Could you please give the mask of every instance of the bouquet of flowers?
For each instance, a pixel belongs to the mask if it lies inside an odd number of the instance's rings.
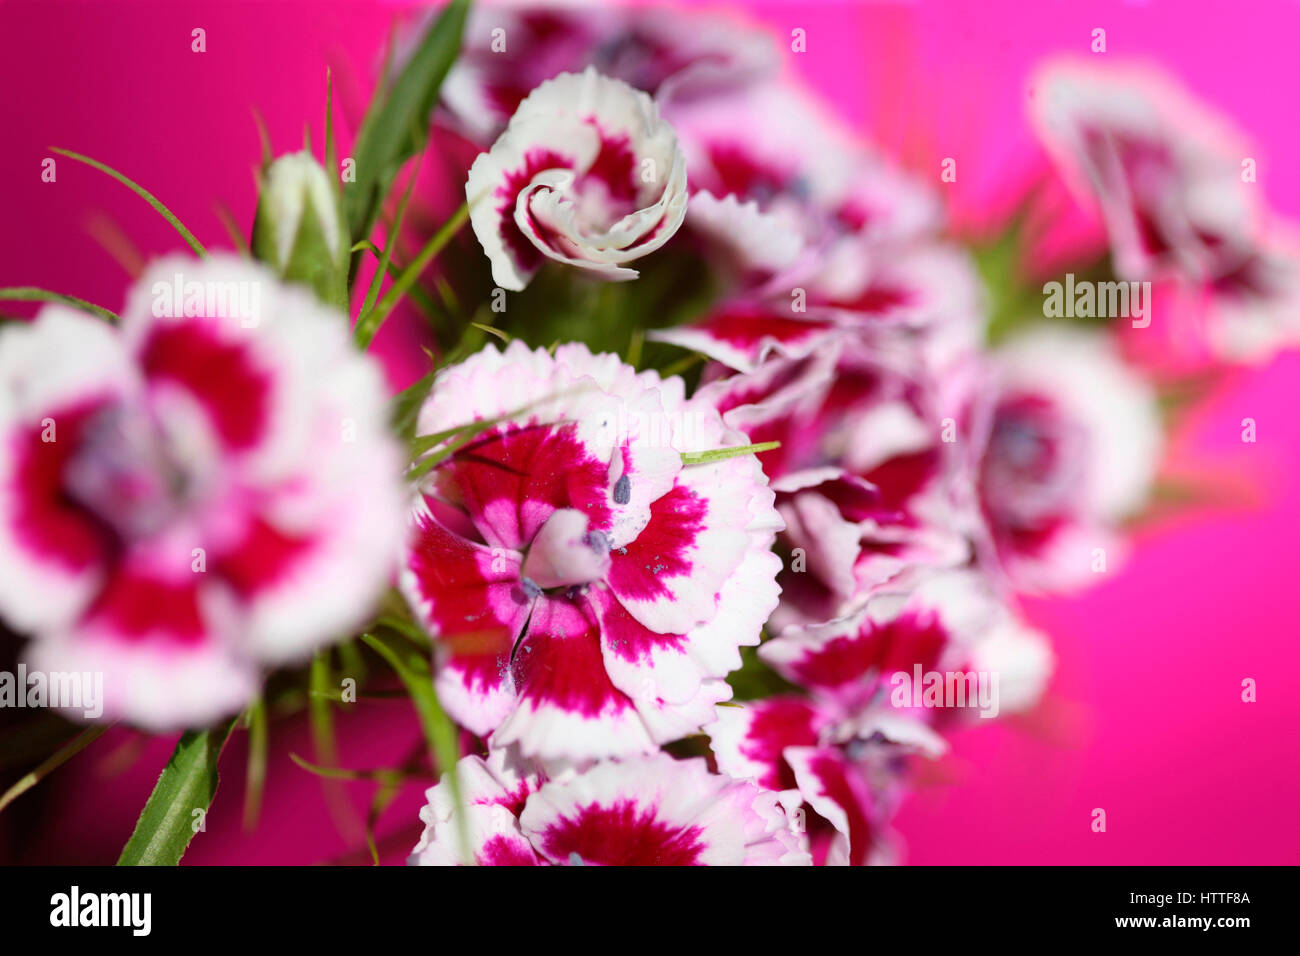
[[[352,144],[339,144],[327,95],[324,150],[262,156],[256,217],[228,251],[210,250],[142,185],[91,157],[58,151],[129,186],[173,225],[184,248],[146,266],[119,311],[29,286],[0,290],[0,299],[47,303],[0,330],[0,618],[25,641],[20,671],[0,692],[90,724],[0,797],[0,811],[119,721],[148,734],[184,731],[122,854],[121,863],[177,863],[216,793],[218,757],[231,734],[249,734],[249,813],[255,818],[271,740],[269,714],[304,713],[317,744],[313,774],[379,780],[370,828],[401,787],[432,777],[411,864],[871,864],[900,858],[890,822],[919,764],[944,754],[952,728],[1034,708],[1053,672],[1051,642],[1024,621],[1016,596],[1081,588],[1122,564],[1126,523],[1150,504],[1167,423],[1160,403],[1224,364],[1257,360],[1300,339],[1298,244],[1260,207],[1239,135],[1159,73],[1053,60],[1034,77],[1029,108],[1055,169],[1026,190],[998,233],[972,241],[946,227],[942,192],[953,170],[908,171],[864,142],[780,69],[785,39],[730,19],[676,9],[475,5],[455,0],[422,24],[399,30]],[[424,743],[406,766],[359,772],[334,747],[334,729],[360,695],[406,694]],[[374,344],[388,319],[425,324],[424,374],[391,395]],[[1064,205],[1104,228],[1105,245],[1063,256],[1051,239]],[[422,160],[433,153],[457,204],[440,221]]]

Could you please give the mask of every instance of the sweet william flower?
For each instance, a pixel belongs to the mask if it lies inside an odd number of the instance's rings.
[[[773,792],[708,771],[704,759],[676,760],[664,753],[598,763],[580,772],[570,769],[551,779],[509,751],[494,751],[486,758],[468,756],[458,763],[463,809],[457,810],[446,778],[427,792],[428,803],[419,813],[426,826],[409,862],[415,865],[576,865],[675,866],[720,865],[809,865],[806,841]],[[466,849],[459,842],[462,830],[468,838]]]
[[[1075,329],[1045,328],[1028,332],[1002,346],[992,357],[997,381],[987,444],[978,469],[978,496],[1000,561],[1015,586],[1026,591],[1068,590],[1082,586],[1095,577],[1096,549],[1101,549],[1111,566],[1119,558],[1122,539],[1115,530],[1121,520],[1135,512],[1147,499],[1159,464],[1163,436],[1152,387],[1123,364],[1111,342],[1099,335]]]
[[[744,86],[776,70],[781,61],[772,35],[729,17],[678,10],[587,5],[529,4],[520,6],[473,5],[467,22],[462,50],[442,87],[442,105],[452,125],[479,144],[488,145],[505,127],[514,111],[534,87],[562,72],[577,72],[589,66],[662,100],[706,98]]]
[[[795,622],[821,622],[848,612],[866,591],[912,566],[953,567],[969,560],[968,532],[978,523],[978,512],[961,491],[966,464],[960,443],[942,441],[942,419],[956,413],[938,405],[939,394],[918,351],[908,345],[842,332],[812,331],[813,339],[798,339],[785,328],[761,321],[754,324],[771,338],[769,357],[750,372],[717,378],[700,389],[695,398],[718,409],[727,425],[742,430],[753,443],[779,441],[780,447],[760,454],[786,527],[780,545],[791,557],[781,575],[782,600],[773,623],[779,629]],[[738,334],[730,343],[720,340],[717,327],[699,328],[694,346],[721,358],[735,353],[747,341]],[[816,323],[790,321],[789,325],[815,331]]]
[[[897,261],[911,241],[933,233],[941,222],[935,194],[873,153],[815,98],[796,85],[774,80],[739,88],[730,95],[660,103],[683,146],[692,196],[686,224],[712,257],[748,289],[765,288],[784,298],[788,312],[790,288],[800,286],[813,298],[864,299],[872,273]]]
[[[1111,243],[1116,270],[1126,279],[1153,279],[1173,273],[1187,277],[1211,279],[1238,268],[1251,251],[1259,224],[1260,210],[1252,187],[1243,182],[1241,163],[1251,152],[1238,132],[1166,76],[1146,67],[1098,65],[1062,58],[1041,68],[1031,81],[1032,116],[1041,138],[1072,189],[1098,205]]]
[[[1247,258],[1235,269],[1216,278],[1209,286],[1210,296],[1196,296],[1197,290],[1190,290],[1190,297],[1200,297],[1200,309],[1188,302],[1187,307],[1194,314],[1200,313],[1212,354],[1228,362],[1259,362],[1268,359],[1280,348],[1294,347],[1300,340],[1300,232],[1293,224],[1274,224]]]
[[[401,587],[422,622],[436,638],[439,697],[456,720],[497,747],[518,744],[525,757],[578,760],[645,752],[697,730],[732,693],[722,678],[740,665],[738,646],[758,643],[761,627],[777,603],[779,559],[769,550],[781,523],[761,469],[753,454],[684,467],[681,454],[746,443],[709,406],[685,399],[681,379],[636,372],[613,355],[592,355],[583,344],[562,345],[553,354],[514,342],[503,353],[492,346],[441,373],[418,421],[424,435],[503,417],[433,469],[416,508]]]
[[[947,744],[937,729],[958,716],[1023,710],[1035,702],[1050,675],[1052,656],[1044,639],[1021,624],[978,572],[919,570],[870,594],[853,613],[825,623],[787,628],[760,648],[760,656],[801,693],[790,692],[720,710],[718,720],[707,728],[719,770],[783,794],[786,806],[806,803],[815,858],[830,865],[884,862],[889,856],[888,824],[903,787],[903,757],[914,754],[933,758],[946,752]],[[899,691],[898,673],[913,679],[915,671],[972,675],[985,682],[986,699],[957,702],[966,709],[916,707],[910,695]]]
[[[362,623],[390,576],[404,519],[400,451],[386,433],[385,388],[377,368],[351,346],[345,321],[303,290],[283,285],[268,269],[239,258],[216,255],[201,261],[174,256],[154,262],[130,294],[118,329],[59,306],[46,307],[30,325],[8,327],[0,337],[0,615],[32,638],[26,657],[32,669],[104,673],[104,719],[123,718],[154,731],[201,725],[239,709],[256,690],[261,666],[297,660]]]
[[[488,152],[481,154],[471,167],[466,187],[472,227],[491,263],[494,283],[507,290],[522,290],[547,258],[570,265],[601,278],[620,281],[637,277],[626,264],[662,246],[678,230],[686,213],[686,167],[673,131],[648,95],[590,68],[581,74],[565,73],[540,85],[519,105],[508,126]]]
[[[1170,318],[1153,329],[1124,330],[1129,352],[1157,369],[1193,368],[1210,362],[1259,362],[1300,339],[1300,323],[1295,320],[1300,277],[1300,254],[1294,225],[1270,218],[1249,176],[1255,152],[1231,123],[1159,71],[1137,67],[1103,70],[1066,60],[1048,63],[1033,80],[1036,124],[1049,152],[1076,193],[1100,207],[1116,269],[1125,279],[1154,279],[1158,314]]]

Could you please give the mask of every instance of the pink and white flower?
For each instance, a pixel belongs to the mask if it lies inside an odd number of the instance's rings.
[[[488,3],[473,5],[466,26],[462,51],[443,85],[442,102],[454,125],[482,145],[494,140],[531,89],[563,72],[577,72],[590,67],[660,99],[691,100],[742,87],[776,70],[779,60],[772,35],[725,16],[655,8]]]
[[[426,434],[501,418],[432,470],[415,513],[401,587],[423,623],[437,639],[439,697],[455,719],[499,748],[516,743],[526,757],[578,760],[650,751],[699,728],[732,693],[722,678],[740,665],[738,646],[758,643],[761,628],[777,602],[779,560],[769,549],[781,525],[766,478],[753,454],[684,467],[681,454],[745,444],[708,404],[685,399],[681,379],[636,372],[613,355],[593,355],[581,344],[562,345],[553,355],[514,342],[502,353],[492,346],[441,373],[418,421]]]
[[[1245,362],[1267,359],[1280,348],[1293,347],[1300,343],[1300,232],[1292,225],[1275,223],[1250,254],[1236,269],[1218,276],[1209,284],[1208,295],[1191,295],[1200,300],[1196,305],[1188,304],[1191,312],[1202,316],[1208,342],[1213,354],[1228,361]]]
[[[843,239],[836,247],[846,257],[840,262],[827,252],[818,266],[797,280],[805,284],[727,299],[701,319],[688,325],[652,331],[648,337],[703,353],[737,371],[752,372],[771,355],[800,359],[828,340],[846,338],[833,333],[837,330],[863,332],[866,346],[876,348],[886,333],[896,333],[897,342],[885,342],[885,348],[896,350],[905,339],[942,388],[963,377],[960,368],[975,359],[981,349],[985,323],[982,290],[969,257],[948,246],[933,244],[876,250],[862,248],[857,240]],[[731,235],[747,234],[734,223]]]
[[[27,661],[34,669],[99,672],[105,674],[105,719],[123,718],[157,731],[199,725],[239,709],[258,688],[260,666],[296,660],[361,624],[391,575],[401,535],[403,493],[398,449],[387,433],[385,385],[376,366],[353,350],[345,319],[248,260],[216,255],[201,261],[174,256],[154,263],[129,296],[119,329],[60,306],[48,306],[30,325],[6,328],[0,340],[0,612],[13,626],[32,635]]]
[[[678,230],[686,214],[686,166],[672,128],[664,122],[650,96],[590,68],[582,74],[565,73],[540,85],[523,101],[494,145],[473,162],[466,185],[471,224],[491,264],[495,284],[507,290],[522,290],[547,259],[565,263],[607,280],[627,280],[638,274],[626,264],[659,248]]]
[[[718,720],[707,728],[720,770],[781,793],[787,806],[805,802],[814,816],[808,825],[817,859],[829,865],[859,865],[888,860],[888,824],[902,791],[902,758],[913,754],[933,758],[946,752],[947,744],[936,728],[961,713],[950,709],[917,708],[909,696],[899,694],[898,675],[955,673],[991,683],[997,711],[1024,709],[1037,700],[1052,666],[1046,641],[1020,624],[975,571],[913,572],[907,580],[873,592],[855,612],[823,624],[789,628],[760,647],[760,656],[787,680],[806,691],[806,695],[788,693],[720,710]]]
[[[781,547],[792,556],[780,579],[785,593],[774,625],[828,620],[846,613],[867,590],[896,576],[909,566],[954,567],[970,558],[968,539],[979,518],[972,501],[967,503],[961,481],[966,463],[963,443],[943,441],[944,419],[965,411],[941,409],[936,402],[938,394],[916,349],[902,343],[840,333],[809,351],[791,348],[792,357],[772,357],[752,371],[708,383],[696,397],[717,407],[727,424],[744,432],[752,442],[780,441],[782,447],[761,454],[786,525]],[[702,341],[697,346],[724,355]]]
[[[664,753],[598,763],[580,772],[570,770],[552,779],[498,750],[484,759],[476,756],[461,759],[458,768],[464,810],[457,812],[447,778],[428,791],[428,803],[419,814],[427,826],[409,861],[416,865],[455,865],[463,861],[481,865],[601,865],[606,866],[809,865],[806,840],[793,826],[776,794],[748,783],[709,772],[703,759],[676,760]],[[468,837],[467,849],[459,843],[462,830]]]
[[[932,232],[941,220],[934,194],[872,153],[825,110],[824,105],[795,85],[773,81],[742,89],[733,95],[664,107],[685,151],[692,191],[688,225],[723,256],[748,286],[781,287],[816,284],[819,278],[851,276],[864,294],[868,264],[883,265],[873,253],[883,246],[905,244]]]
[[[1198,279],[1214,278],[1236,269],[1250,252],[1259,222],[1259,207],[1242,177],[1242,160],[1251,154],[1238,132],[1160,72],[1138,66],[1098,66],[1065,60],[1047,64],[1031,82],[1032,115],[1047,149],[1077,194],[1098,204],[1110,239],[1116,269],[1125,279],[1159,279],[1171,273]]]
[[[978,476],[979,497],[1000,561],[1016,587],[1026,590],[1059,590],[1082,586],[1094,576],[1095,549],[1101,549],[1112,568],[1123,542],[1116,532],[1117,523],[1140,508],[1149,494],[1160,460],[1162,432],[1152,387],[1123,364],[1107,338],[1077,329],[1046,328],[1025,334],[999,349],[993,356],[997,380],[989,436]]]

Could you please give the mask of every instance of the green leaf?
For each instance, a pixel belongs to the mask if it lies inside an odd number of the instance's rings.
[[[110,176],[129,188],[142,198],[164,218],[181,236],[196,254],[200,257],[206,256],[206,251],[199,241],[160,200],[144,188],[116,170],[92,158],[62,148],[50,147],[53,152],[86,164]]]
[[[81,310],[110,322],[117,322],[118,316],[112,311],[79,298],[34,287],[12,287],[8,288],[0,288],[0,301],[31,301],[58,302]]]
[[[458,55],[470,0],[452,0],[425,33],[398,76],[370,104],[353,148],[356,179],[344,186],[344,204],[352,241],[368,238],[377,216],[382,199],[401,166],[420,151],[428,134],[429,118],[437,102],[442,83]]]
[[[195,833],[193,811],[208,811],[218,786],[217,762],[221,752],[237,720],[233,718],[211,729],[183,733],[148,800],[118,861],[118,865],[177,865]]]
[[[682,465],[687,466],[711,463],[749,454],[757,454],[778,448],[782,445],[778,440],[755,444],[750,444],[690,453],[681,453]]]

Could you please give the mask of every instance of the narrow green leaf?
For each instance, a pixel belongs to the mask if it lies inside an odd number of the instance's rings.
[[[419,718],[433,765],[443,772],[453,767],[459,759],[457,736],[454,725],[441,706],[434,690],[430,666],[421,653],[414,647],[385,640],[372,634],[365,634],[361,638],[389,663],[402,681],[412,699]]]
[[[376,302],[394,250],[399,240],[407,208],[418,177],[418,163],[412,170],[406,187],[399,201],[392,225],[388,232],[378,267],[367,290],[363,305],[356,322],[355,335],[358,344],[363,350],[368,346],[378,328],[379,320],[373,319]]]
[[[218,786],[218,758],[237,720],[233,718],[207,730],[186,732],[181,737],[146,804],[131,836],[123,850],[117,865],[177,865],[197,830],[194,811],[201,809],[205,815],[210,806]]]
[[[418,421],[419,411],[431,390],[437,372],[435,368],[396,395],[390,402],[390,419],[397,436],[410,440],[414,434]]]
[[[502,422],[518,417],[543,404],[586,390],[590,386],[574,386],[489,419],[472,422],[441,432],[415,438],[412,443],[417,448],[432,443],[431,447],[439,444],[448,437],[454,436],[454,440],[424,456],[414,463],[407,473],[408,480],[416,481],[460,450],[486,430]]]
[[[639,368],[643,354],[645,338],[645,330],[639,326],[632,330],[625,359],[626,363],[634,368]]]
[[[238,251],[245,257],[251,257],[251,251],[248,240],[242,232],[233,213],[225,203],[219,201],[214,207],[217,215]]]
[[[445,319],[432,299],[424,289],[417,285],[409,289],[411,299],[430,322],[436,325],[442,325]],[[352,246],[351,251],[355,252],[364,250],[370,252],[377,260],[382,261],[386,251],[368,240],[362,240]],[[387,272],[389,276],[395,278],[404,270],[404,266],[390,255],[387,264]]]
[[[749,454],[757,454],[778,448],[782,443],[778,441],[730,447],[697,452],[685,453],[681,455],[683,465],[687,466],[711,463]]]
[[[79,298],[34,287],[10,287],[0,289],[0,301],[37,301],[61,303],[81,310],[110,322],[117,322],[119,317],[112,311]]]
[[[337,761],[337,748],[332,711],[328,701],[336,696],[330,673],[329,650],[325,649],[316,653],[311,662],[309,675],[310,723],[314,752],[316,759],[328,765],[334,765]]]
[[[265,120],[260,111],[254,106],[251,110],[258,134],[261,151],[261,162],[263,169],[271,164],[273,157],[273,151],[269,132]]]
[[[398,675],[407,690],[418,715],[433,766],[448,777],[453,804],[458,808],[462,805],[460,784],[457,768],[460,757],[458,733],[455,725],[440,705],[433,683],[433,677],[429,663],[417,649],[408,645],[391,643],[371,634],[363,634],[362,639],[386,660]],[[458,813],[460,846],[464,852],[469,846],[464,813]]]
[[[431,655],[433,650],[432,642],[428,636],[421,628],[408,618],[404,618],[389,614],[380,616],[375,624],[381,627],[386,627],[397,632],[409,641],[424,655]]]
[[[366,347],[387,316],[415,282],[428,265],[467,221],[469,217],[469,204],[463,204],[437,231],[393,283],[368,318],[365,334],[362,334],[362,325],[358,321],[358,341],[362,348]]]
[[[352,151],[357,179],[344,185],[344,203],[353,241],[368,237],[376,219],[383,196],[402,165],[420,151],[428,134],[429,118],[436,104],[443,81],[459,53],[470,0],[452,0],[425,33],[393,82],[382,90],[368,108]]]
[[[246,714],[249,733],[248,762],[247,767],[243,824],[246,831],[255,830],[260,816],[268,763],[269,724],[265,701],[259,696],[250,706]]]
[[[375,834],[376,827],[382,814],[391,804],[401,789],[401,781],[383,781],[376,790],[366,820],[366,836],[367,844],[374,866],[380,865],[380,859]]]
[[[311,662],[309,674],[308,705],[309,722],[315,758],[322,766],[337,766],[339,762],[334,720],[333,703],[340,700],[331,668],[330,650],[326,648],[317,652]],[[322,778],[321,788],[330,814],[339,832],[348,840],[358,837],[363,833],[359,815],[342,787],[333,781]]]
[[[495,337],[502,342],[508,345],[511,341],[511,336],[503,330],[481,323],[473,322],[471,325]]]
[[[326,169],[330,174],[331,183],[338,187],[338,171],[335,165],[336,155],[336,145],[334,139],[332,109],[333,95],[331,70],[327,66],[326,80],[325,123],[324,144]]]
[[[67,150],[55,147],[50,147],[52,151],[95,168],[125,185],[142,198],[164,218],[181,236],[196,254],[200,257],[206,256],[206,251],[199,241],[162,202],[146,189],[116,170],[92,158]]]
[[[684,357],[662,369],[660,374],[665,378],[683,374],[686,371],[705,360],[706,356],[701,353],[696,352]]]
[[[409,779],[429,779],[429,770],[421,767],[408,767],[365,769],[320,766],[304,759],[291,751],[289,757],[298,766],[309,773],[332,780],[398,782]]]
[[[86,748],[114,725],[107,723],[92,726],[61,747],[34,769],[22,777],[0,796],[0,811],[55,770]]]

